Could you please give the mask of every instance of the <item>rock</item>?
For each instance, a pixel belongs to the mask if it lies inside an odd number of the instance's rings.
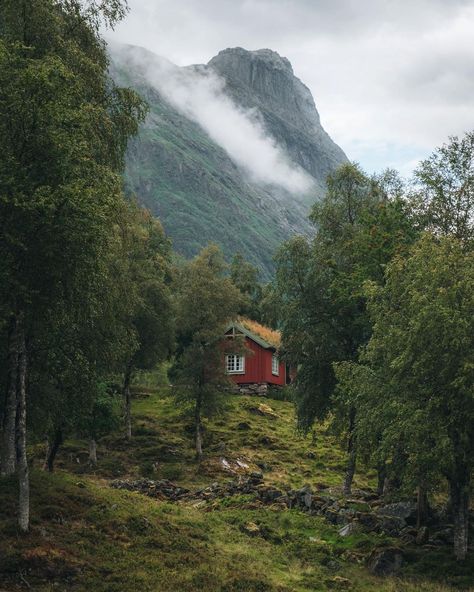
[[[248,407],[248,411],[271,419],[276,419],[278,416],[270,406],[264,403],[261,403],[257,406],[252,406]]]
[[[321,559],[321,564],[325,566],[328,570],[335,572],[340,571],[341,567],[342,567],[340,562],[334,559],[329,556]]]
[[[271,438],[267,436],[262,436],[259,440],[259,444],[266,446],[270,448],[274,445],[274,442]]]
[[[453,544],[454,535],[452,527],[446,527],[436,532],[429,538],[429,542],[438,545],[449,544]]]
[[[416,524],[416,513],[417,511],[416,504],[412,502],[403,502],[403,501],[386,505],[379,507],[376,511],[377,514],[403,519],[406,523],[411,524]]]
[[[403,555],[400,549],[394,547],[381,549],[375,549],[370,555],[367,562],[367,567],[372,574],[380,576],[386,576],[396,574],[400,569],[403,563]]]
[[[304,495],[303,500],[304,506],[309,509],[311,508],[312,502],[313,497],[311,492],[310,494],[309,492]]]
[[[241,531],[248,535],[248,536],[255,537],[260,535],[261,531],[258,525],[253,522],[249,522],[244,525],[241,526]]]
[[[251,429],[251,427],[249,423],[247,422],[241,422],[237,424],[236,429],[242,431],[246,431]]]
[[[267,503],[272,503],[277,500],[280,500],[283,496],[283,492],[273,487],[261,487],[258,492],[259,498],[263,501]]]
[[[416,537],[416,544],[418,545],[422,545],[427,543],[429,539],[429,531],[427,527],[423,526],[418,529],[418,531]]]
[[[340,590],[347,590],[352,587],[352,583],[349,579],[339,576],[335,576],[325,582],[328,588]]]
[[[394,537],[399,536],[402,530],[406,527],[406,523],[404,519],[399,517],[393,516],[383,516],[377,516],[378,522],[377,531]]]
[[[368,531],[375,531],[378,526],[378,522],[377,518],[374,514],[366,512],[356,512],[356,518],[363,528]]]
[[[346,537],[352,535],[358,532],[360,532],[360,524],[357,522],[352,522],[342,527],[338,532],[339,536]]]
[[[316,459],[316,454],[314,452],[310,451],[308,451],[305,456],[307,457],[305,458],[312,459]]]
[[[324,511],[324,515],[326,519],[327,520],[332,524],[339,524],[340,517],[338,512],[334,510],[328,508],[328,509]]]

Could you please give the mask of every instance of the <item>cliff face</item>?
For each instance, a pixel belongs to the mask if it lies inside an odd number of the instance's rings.
[[[261,113],[267,130],[287,152],[293,161],[305,169],[315,180],[318,186],[323,188],[327,175],[347,159],[343,151],[332,140],[321,126],[320,118],[310,91],[294,74],[290,61],[269,49],[250,51],[240,48],[225,49],[208,62],[208,67],[215,71],[225,79],[227,91],[238,104],[246,108],[256,108]]]
[[[160,218],[177,251],[189,258],[210,241],[220,244],[228,258],[238,251],[262,270],[262,276],[268,278],[273,268],[272,258],[280,243],[296,233],[309,232],[307,216],[310,206],[322,192],[326,175],[347,159],[322,128],[310,91],[294,76],[289,61],[269,49],[250,52],[239,48],[222,51],[206,65],[179,68],[167,62],[163,70],[163,59],[141,49],[127,46],[112,50],[111,74],[119,84],[134,87],[150,104],[150,112],[138,136],[129,145],[126,166],[126,186],[138,199]],[[232,160],[224,149],[187,113],[176,106],[160,85],[159,76],[169,76],[170,70],[173,75],[185,75],[187,71],[206,73],[212,71],[225,80],[224,92],[240,108],[256,113],[265,130],[287,153],[293,161],[309,173],[314,183],[311,191],[304,193],[291,193],[280,187],[266,185],[252,181],[248,174]]]

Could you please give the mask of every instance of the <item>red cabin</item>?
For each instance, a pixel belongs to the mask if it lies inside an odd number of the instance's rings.
[[[285,363],[281,362],[278,356],[278,351],[280,344],[280,334],[251,320],[245,319],[241,319],[229,325],[226,331],[226,337],[234,337],[239,335],[244,337],[246,348],[252,351],[254,355],[236,354],[229,353],[225,357],[225,366],[227,374],[240,388],[242,392],[252,392],[265,393],[269,385],[284,386],[287,382],[287,371]]]

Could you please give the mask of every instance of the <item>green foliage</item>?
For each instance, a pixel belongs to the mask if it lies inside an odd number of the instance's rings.
[[[12,328],[6,335],[9,354],[5,364],[2,357],[2,383],[10,383],[4,403],[7,423],[3,436],[3,458],[11,457],[11,443],[25,441],[25,399],[32,413],[32,424],[43,431],[79,425],[100,399],[99,383],[106,365],[119,358],[123,347],[123,331],[116,321],[118,304],[112,279],[111,262],[116,251],[117,231],[125,207],[121,175],[128,137],[135,133],[146,112],[145,103],[131,90],[118,88],[108,77],[108,61],[104,43],[98,32],[103,24],[111,26],[125,14],[124,3],[119,0],[90,1],[6,0],[0,6],[0,214],[3,230],[0,234],[0,329]],[[27,477],[26,454],[16,452],[22,468],[23,514],[27,521]],[[15,376],[21,373],[23,379],[15,384]],[[20,387],[27,384],[28,394]],[[10,425],[16,431],[12,439]]]
[[[224,386],[229,383],[223,363],[223,355],[229,349],[236,354],[243,347],[235,340],[223,340],[227,324],[236,317],[243,300],[242,294],[226,274],[227,269],[221,252],[217,246],[211,245],[201,251],[199,255],[179,270],[177,281],[177,341],[178,345],[176,361],[171,373],[172,378],[177,384],[177,400],[185,405],[190,404],[194,407],[196,426],[200,430],[201,413],[209,413],[218,408],[218,396]]]
[[[123,247],[118,263],[120,271],[117,280],[123,284],[124,295],[127,299],[128,307],[122,320],[128,331],[134,337],[135,345],[125,361],[134,370],[150,370],[169,356],[174,344],[174,315],[171,296],[171,246],[159,221],[151,216],[151,214],[132,203],[129,207],[129,213],[125,221]]]
[[[366,280],[382,280],[385,264],[397,253],[403,251],[414,238],[408,206],[397,195],[397,178],[390,171],[378,179],[369,179],[357,165],[344,165],[329,178],[326,197],[314,206],[311,217],[317,229],[312,242],[299,236],[285,244],[277,255],[276,296],[280,306],[283,346],[287,360],[298,369],[295,392],[296,396],[299,428],[308,432],[316,418],[324,418],[332,406],[332,397],[336,383],[332,365],[336,361],[355,359],[360,346],[367,342],[371,331],[363,285]]]
[[[258,321],[261,320],[261,313],[260,306],[262,298],[263,286],[258,282],[259,274],[258,269],[244,259],[241,253],[237,253],[233,258],[230,267],[230,276],[233,283],[240,291],[246,300],[242,303],[239,314],[246,316]]]
[[[413,199],[417,206],[420,223],[425,227],[438,234],[452,236],[471,244],[474,239],[474,221],[473,217],[474,203],[474,130],[461,137],[451,137],[449,143],[445,144],[439,148],[427,159],[421,162],[415,172],[416,187],[413,193]]]

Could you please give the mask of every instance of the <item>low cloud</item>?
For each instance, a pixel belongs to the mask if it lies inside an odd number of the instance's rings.
[[[140,70],[149,83],[158,90],[165,99],[187,117],[199,124],[216,143],[222,147],[236,164],[246,170],[252,180],[262,184],[279,186],[293,193],[303,193],[311,189],[313,181],[308,174],[290,160],[287,154],[265,130],[257,111],[243,109],[234,103],[226,93],[224,80],[207,68],[197,66],[184,68],[179,68],[167,60],[138,48],[127,47],[117,50],[125,53],[127,60],[132,61],[134,69]]]
[[[118,41],[144,46],[180,65],[207,61],[224,48],[240,46],[248,49],[271,48],[289,59],[296,75],[311,89],[324,127],[350,158],[358,160],[370,172],[390,165],[409,172],[416,160],[427,157],[434,148],[444,142],[453,134],[461,135],[473,127],[473,111],[472,107],[474,48],[473,42],[474,0],[367,0],[360,2],[348,0],[185,0],[129,0],[130,14],[111,36]]]

